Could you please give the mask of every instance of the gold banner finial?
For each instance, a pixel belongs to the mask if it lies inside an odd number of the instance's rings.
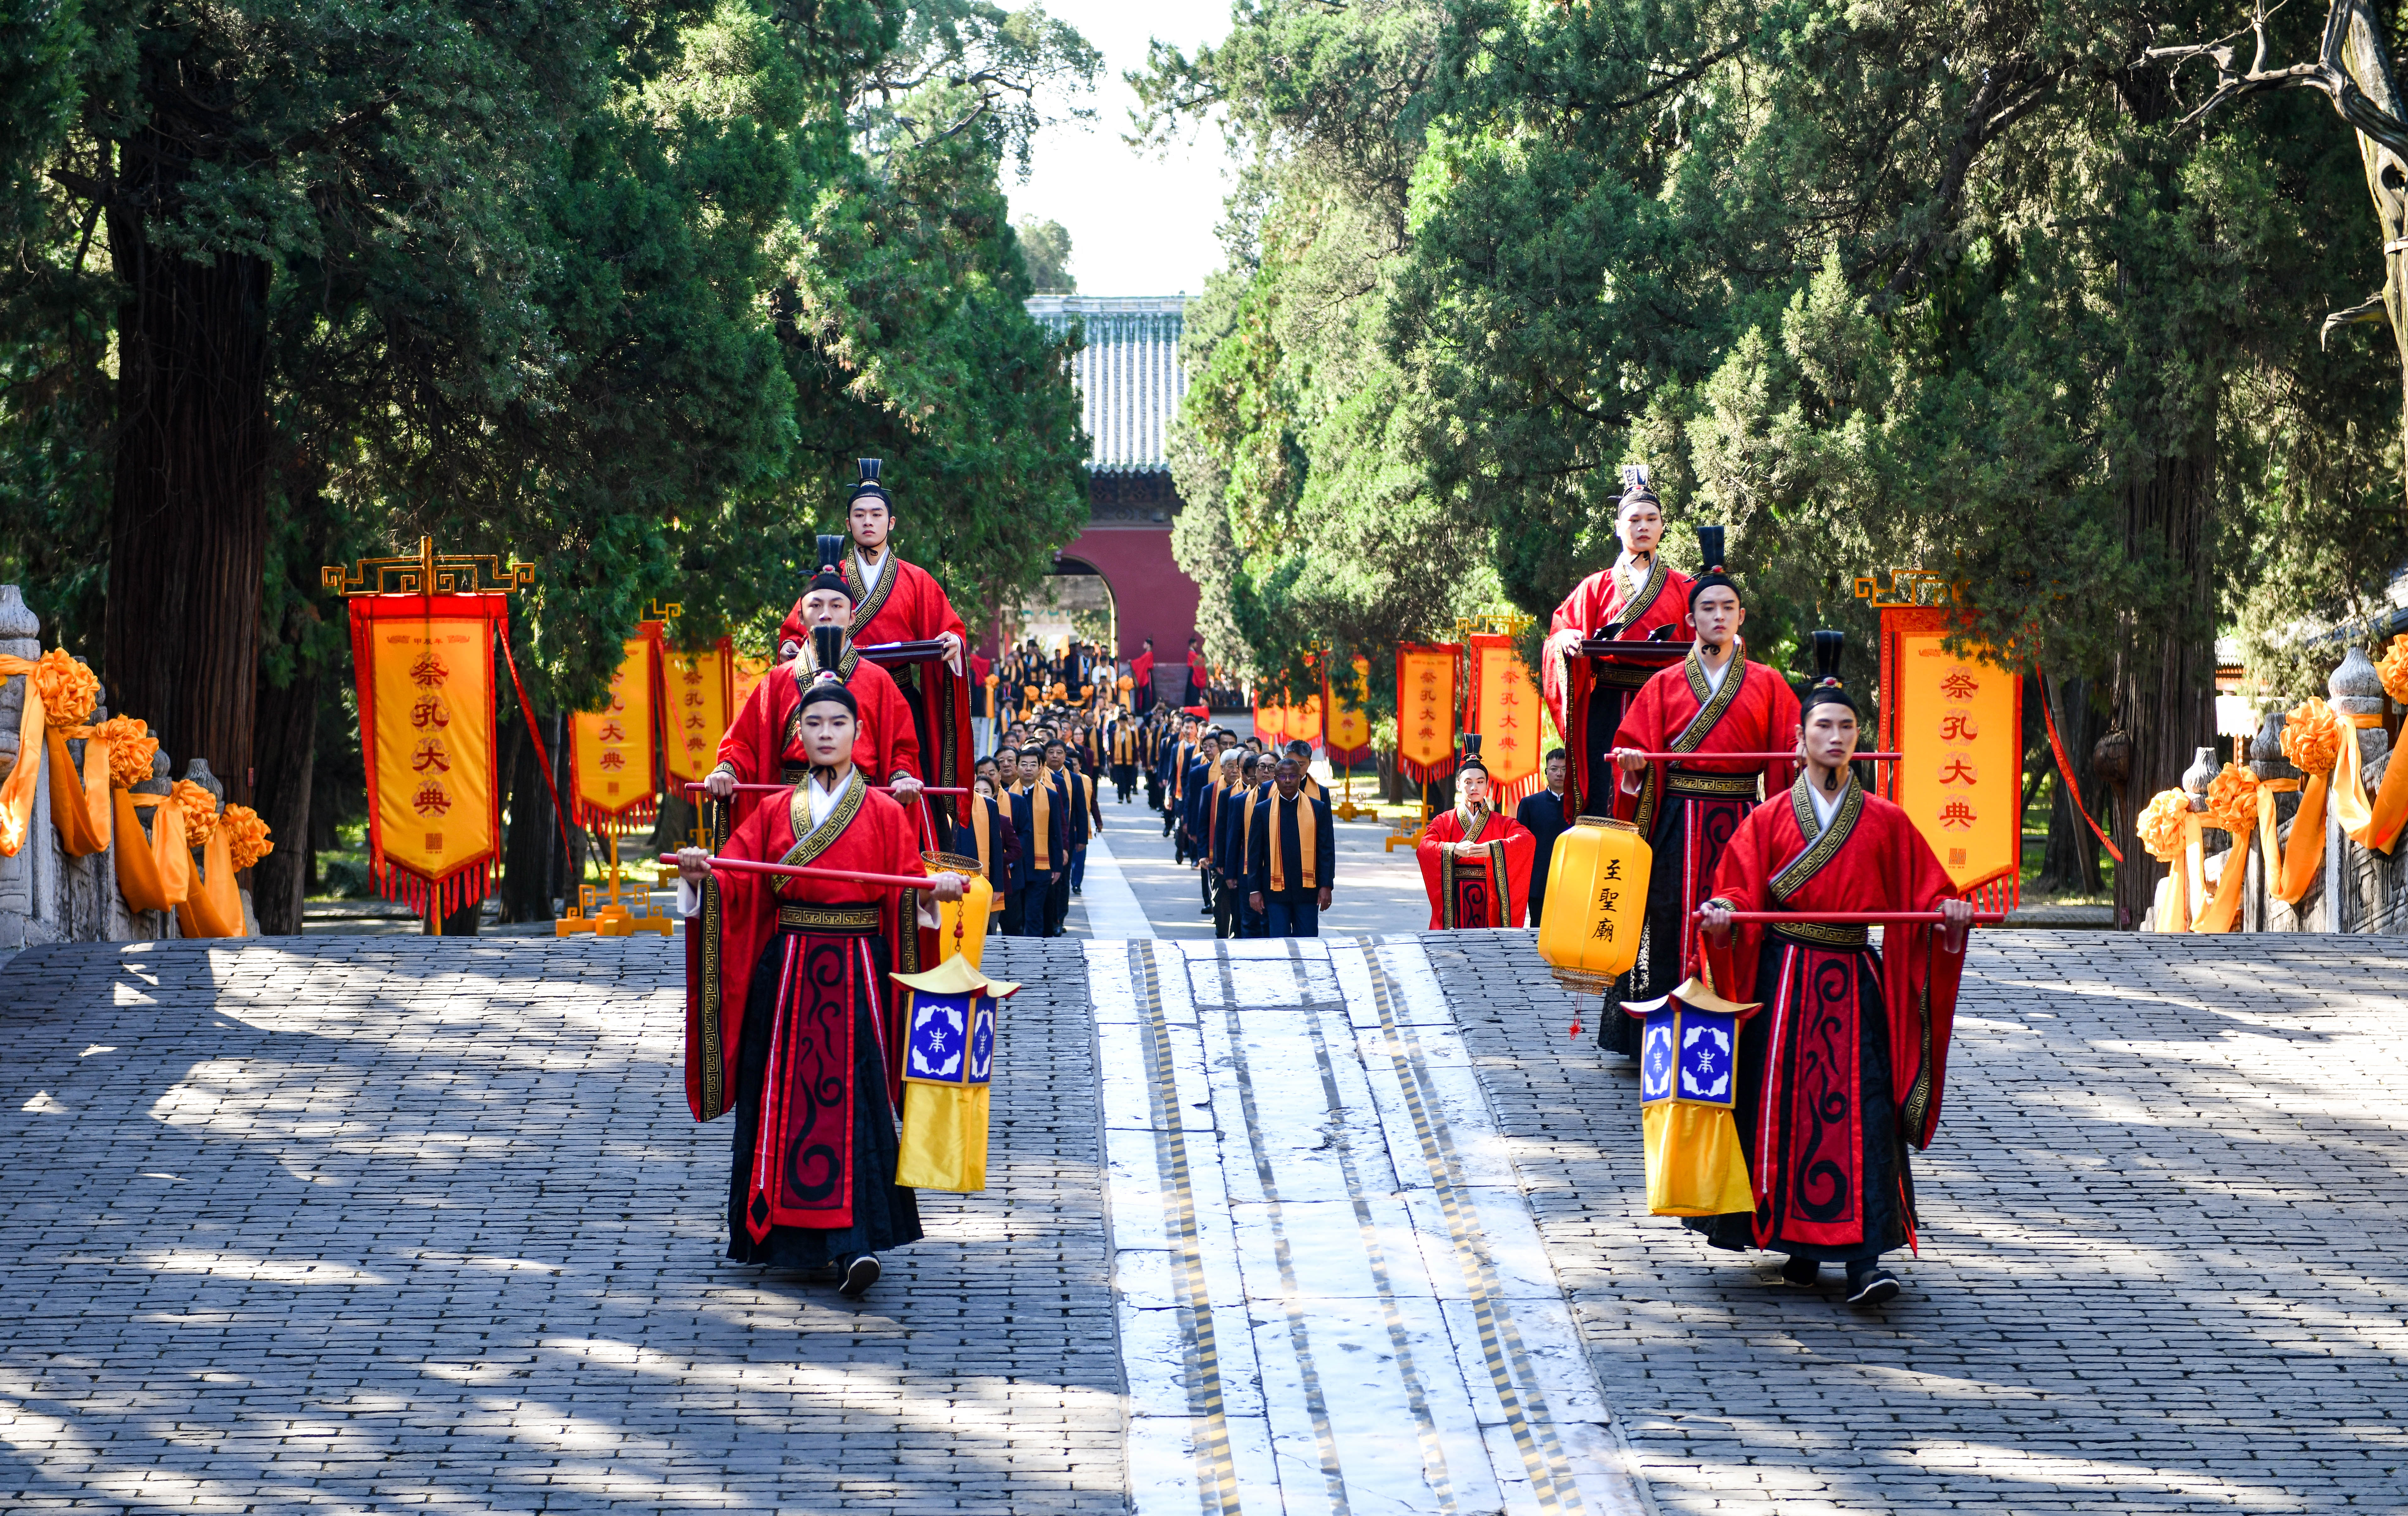
[[[1885,588],[1874,575],[1859,576],[1854,580],[1855,597],[1869,601],[1873,609],[1940,607],[1951,604],[1958,599],[1955,586],[1942,574],[1929,570],[1896,569],[1889,571],[1890,584]]]
[[[531,588],[535,582],[535,564],[504,560],[494,556],[437,555],[432,535],[423,535],[415,555],[362,558],[349,570],[339,564],[322,567],[321,580],[323,590],[349,598],[370,595],[511,594]]]

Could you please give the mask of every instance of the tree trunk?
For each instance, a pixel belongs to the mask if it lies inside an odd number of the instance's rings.
[[[227,255],[196,262],[152,243],[143,214],[120,209],[109,215],[110,255],[124,289],[118,323],[120,386],[104,651],[112,708],[146,720],[179,767],[194,757],[206,758],[226,785],[229,801],[253,798],[254,713],[263,576],[267,538],[266,473],[271,426],[266,407],[268,265],[256,257]],[[189,166],[183,150],[154,130],[126,146],[120,205],[168,198]]]
[[[2046,890],[2095,894],[2100,887],[2100,850],[2095,836],[2076,810],[2062,771],[2051,812],[2048,835],[2038,882]],[[2047,692],[2055,698],[2057,733],[2071,769],[2071,781],[2081,791],[2084,805],[2102,826],[2114,826],[2101,811],[2103,790],[2091,768],[2090,753],[2103,730],[2089,700],[2089,680],[2076,678],[2057,682]]]
[[[256,807],[272,832],[275,849],[251,871],[254,907],[263,934],[290,935],[303,931],[305,888],[309,869],[308,831],[321,671],[317,667],[304,662],[287,686],[280,690],[263,681],[258,693],[257,755],[259,759]]]
[[[505,922],[531,922],[555,919],[552,903],[561,844],[552,801],[535,744],[526,740],[523,726],[516,739],[509,771],[509,824],[501,887],[500,917]]]
[[[2408,443],[2408,169],[2400,156],[2361,133],[2357,135],[2364,175],[2375,212],[2385,252],[2384,306],[2402,367],[2402,438]],[[2391,67],[2381,19],[2366,0],[2352,0],[2343,52],[2345,70],[2372,105],[2396,119],[2408,120]],[[2403,469],[2402,489],[2408,491],[2408,469]]]
[[[2212,611],[2210,531],[2215,472],[2212,440],[2200,437],[2187,455],[2159,457],[2148,472],[2127,482],[2124,491],[2126,552],[2149,568],[2169,593],[2155,614],[2134,614],[2115,660],[2112,698],[2114,721],[2131,739],[2129,775],[2114,826],[2118,845],[2129,864],[2116,873],[2115,902],[2118,928],[2133,929],[2144,918],[2162,871],[2152,866],[2135,830],[2137,814],[2152,794],[2179,786],[2198,746],[2214,744],[2214,648],[2207,614]]]

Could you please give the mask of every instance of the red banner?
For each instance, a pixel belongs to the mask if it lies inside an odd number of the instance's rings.
[[[1398,651],[1398,749],[1399,768],[1407,779],[1425,785],[1448,778],[1455,770],[1455,688],[1461,643],[1423,644],[1402,643]]]
[[[370,877],[386,899],[404,900],[421,914],[450,914],[485,896],[500,840],[500,787],[496,781],[493,661],[494,637],[508,635],[507,599],[499,594],[356,596],[350,600],[351,635],[367,796]]]

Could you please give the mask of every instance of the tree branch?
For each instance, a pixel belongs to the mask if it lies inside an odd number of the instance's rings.
[[[2144,50],[2141,62],[2168,64],[2177,71],[2186,63],[2204,58],[2214,65],[2217,87],[2184,118],[2185,124],[2194,123],[2225,101],[2272,90],[2303,88],[2326,94],[2336,110],[2354,129],[2402,157],[2408,157],[2408,125],[2370,100],[2345,68],[2345,44],[2355,0],[2330,0],[2316,60],[2282,68],[2267,67],[2266,25],[2282,4],[2270,7],[2258,0],[2248,30],[2254,36],[2254,58],[2246,70],[2236,67],[2236,32],[2214,42]]]
[[[2329,313],[2323,320],[2319,332],[2320,348],[2327,346],[2333,331],[2347,325],[2382,322],[2387,319],[2384,290],[2379,290],[2359,303],[2345,309]]]

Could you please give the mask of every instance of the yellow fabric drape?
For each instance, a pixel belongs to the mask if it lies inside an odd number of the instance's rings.
[[[2364,845],[2388,854],[2397,846],[2404,825],[2408,825],[2408,759],[2401,758],[2396,749],[2373,801],[2371,818],[2364,837],[2359,839]]]
[[[1731,1109],[1677,1100],[1661,1100],[1641,1108],[1647,1196],[1650,1214],[1672,1216],[1707,1216],[1753,1210],[1756,1204]]]
[[[64,852],[71,857],[87,857],[107,849],[111,843],[110,746],[107,740],[93,735],[94,728],[50,729],[45,735],[50,769],[51,816]],[[80,775],[77,773],[66,744],[80,737],[87,744]]]
[[[115,826],[122,844],[115,849],[117,880],[129,906],[137,911],[168,910],[184,903],[191,891],[193,868],[182,810],[163,795],[138,795],[121,789],[115,791]],[[153,832],[146,847],[136,809],[154,807]]]
[[[203,848],[204,869],[177,912],[183,934],[188,938],[230,938],[246,936],[246,927],[230,853],[230,842],[222,826]]]
[[[2373,816],[2364,787],[2359,746],[2353,730],[2344,730],[2329,801],[2333,815],[2345,835],[2364,845],[2371,833]],[[2350,715],[2344,718],[2350,729],[2379,729],[2382,717],[2372,715]]]
[[[905,1116],[899,1138],[896,1183],[910,1189],[975,1193],[984,1188],[989,1141],[989,1085],[961,1087],[912,1082],[906,1085]]]
[[[23,688],[19,752],[5,780],[0,782],[0,856],[14,857],[20,852],[29,836],[38,778],[45,749],[45,708],[29,677]],[[0,688],[10,679],[31,674],[38,665],[28,660],[0,654]]]
[[[2227,853],[2224,871],[2211,897],[2204,899],[2191,926],[2193,932],[2220,933],[2231,931],[2237,924],[2241,905],[2243,882],[2245,878],[2250,835],[2244,830],[2231,833],[2232,848]],[[2195,840],[2199,832],[2195,825],[2192,834]]]
[[[2281,876],[2276,895],[2287,903],[2298,904],[2312,887],[2323,854],[2326,799],[2331,782],[2327,774],[2314,774],[2307,779],[2288,842],[2283,848]]]

